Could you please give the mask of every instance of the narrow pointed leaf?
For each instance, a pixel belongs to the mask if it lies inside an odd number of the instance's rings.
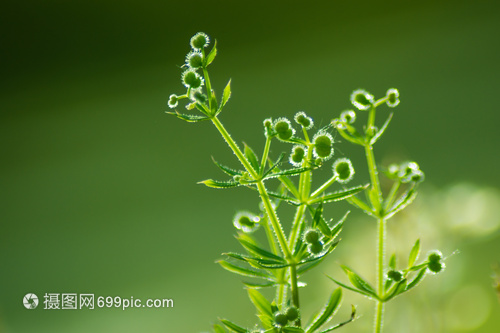
[[[215,324],[214,323],[213,328],[215,333],[227,333],[227,332],[221,325]]]
[[[257,246],[257,245],[251,243],[245,240],[238,237],[239,242],[241,243],[243,247],[253,254],[261,257],[271,259],[277,261],[286,262],[285,259]]]
[[[278,165],[281,164],[286,155],[285,153],[281,153],[276,162],[274,162],[264,174],[264,177],[266,177],[269,173],[274,172]],[[276,170],[277,173],[280,170]]]
[[[275,178],[279,176],[289,176],[298,175],[304,172],[311,170],[311,168],[292,168],[294,169],[290,169],[284,170],[269,174],[266,178],[268,179],[271,178]]]
[[[198,122],[210,119],[209,117],[196,115],[186,114],[182,114],[178,112],[168,112],[166,113],[175,115],[179,118],[188,122]]]
[[[212,157],[212,159],[215,165],[220,168],[223,172],[230,176],[242,175],[243,173],[243,171],[233,169],[223,165],[219,163]]]
[[[206,58],[206,62],[205,67],[206,67],[211,64],[214,59],[215,58],[217,54],[217,50],[216,45],[217,47],[217,42],[215,39],[214,45],[210,52]]]
[[[215,115],[217,113],[218,107],[217,99],[214,91],[212,89],[211,94],[211,98],[210,96],[211,102],[211,114]]]
[[[272,318],[273,315],[271,307],[271,304],[260,292],[255,289],[248,289],[247,291],[250,299],[258,311],[259,313],[263,314]]]
[[[257,157],[251,148],[245,143],[244,144],[244,152],[245,156],[250,163],[254,170],[258,173],[259,173],[259,170],[260,166]]]
[[[349,319],[334,326],[320,332],[321,333],[325,333],[330,332],[343,326],[351,322],[356,319],[356,308],[353,304],[352,306],[352,310],[350,319]]]
[[[328,302],[323,309],[312,321],[308,326],[306,330],[307,333],[313,332],[320,328],[324,324],[328,322],[333,316],[340,305],[342,301],[342,288],[337,288],[332,293]]]
[[[314,212],[313,209],[310,205],[309,208],[313,216],[312,228],[318,228],[329,240],[332,236],[332,232],[330,228],[324,219],[322,214],[323,212],[323,203],[321,200],[320,203]]]
[[[407,284],[407,280],[406,279],[402,279],[402,280],[395,284],[391,289],[386,296],[383,297],[384,301],[387,301],[393,298],[403,292],[406,291]]]
[[[367,188],[370,184],[366,184],[366,185],[354,187],[346,190],[340,191],[334,193],[330,193],[312,200],[309,204],[313,204],[321,201],[326,203],[327,202],[332,202],[342,200],[350,197],[362,191]]]
[[[206,180],[198,182],[198,184],[203,184],[209,187],[214,188],[222,189],[235,187],[243,185],[238,182],[234,181],[218,181],[210,179],[209,179],[207,180]]]
[[[347,217],[350,213],[350,211],[347,211],[346,213],[337,224],[334,225],[331,230],[332,235],[331,236],[332,239],[336,238],[341,231],[344,223]]]
[[[365,292],[374,296],[376,296],[376,292],[374,288],[365,280],[358,275],[349,268],[347,266],[341,265],[341,267],[347,275],[353,286]]]
[[[357,289],[349,286],[327,275],[328,279],[329,278],[335,283],[343,288],[360,294],[369,298],[376,299],[378,299],[379,298],[362,290]]]
[[[408,285],[406,289],[406,291],[407,291],[413,288],[419,284],[423,279],[425,276],[427,270],[426,268],[422,268],[417,275]]]
[[[412,187],[409,191],[405,192],[399,200],[394,204],[389,213],[388,213],[386,218],[392,217],[393,215],[407,207],[408,205],[412,203],[415,198],[416,198],[417,194],[416,190]]]
[[[346,199],[346,201],[352,205],[359,208],[365,212],[367,214],[371,216],[373,216],[373,212],[371,208],[363,201],[355,196],[352,196]]]
[[[221,109],[223,108],[229,99],[231,95],[231,80],[229,80],[223,92],[223,95],[221,105]]]
[[[264,288],[276,286],[278,284],[275,282],[260,283],[256,282],[243,282],[244,285],[249,288],[259,289]]]
[[[229,329],[234,332],[239,333],[249,333],[249,331],[248,330],[237,325],[229,321],[224,319],[220,319],[221,322]]]
[[[198,110],[204,114],[208,116],[210,115],[210,113],[206,105],[198,103],[195,104],[195,105]]]
[[[290,326],[285,326],[287,327],[283,327],[282,332],[285,333],[304,333],[304,330],[302,328]]]
[[[268,280],[272,277],[267,273],[255,269],[249,268],[245,268],[228,262],[224,260],[219,260],[218,263],[225,269],[231,272],[244,276],[258,278],[263,278]]]
[[[370,141],[371,145],[372,145],[378,141],[378,140],[385,131],[387,128],[393,116],[393,113],[390,113],[390,114],[385,122],[378,132],[372,137]]]
[[[389,264],[388,264],[391,269],[394,270],[396,269],[396,253],[393,253],[391,257],[390,256]]]
[[[408,267],[412,267],[417,259],[420,253],[420,239],[417,239],[417,240],[411,250],[409,256],[408,263]]]
[[[270,191],[268,191],[268,195],[271,197],[277,198],[293,205],[300,205],[300,203],[294,198],[287,196],[283,194],[277,193]]]

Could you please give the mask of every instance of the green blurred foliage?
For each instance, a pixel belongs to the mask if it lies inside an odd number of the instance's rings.
[[[257,147],[264,142],[261,121],[266,117],[290,116],[303,109],[321,126],[347,108],[349,92],[361,86],[379,97],[390,87],[398,87],[402,99],[389,130],[375,151],[383,163],[405,159],[417,160],[424,171],[429,189],[422,192],[413,212],[388,228],[395,250],[404,252],[420,236],[429,250],[435,247],[461,251],[448,259],[446,272],[423,282],[426,287],[387,309],[386,332],[463,332],[497,332],[500,325],[491,265],[499,261],[498,190],[500,183],[497,127],[500,120],[496,102],[500,52],[498,6],[496,1],[343,2],[255,1],[250,3],[223,1],[212,3],[197,1],[47,1],[6,2],[0,14],[1,41],[0,88],[0,189],[0,332],[194,332],[208,329],[211,322],[221,315],[251,327],[253,310],[238,279],[213,264],[223,251],[237,249],[230,220],[238,209],[256,210],[257,198],[246,190],[216,191],[195,185],[198,180],[220,176],[209,157],[213,155],[229,166],[236,161],[209,123],[190,125],[165,115],[168,94],[182,91],[179,78],[190,36],[201,29],[218,40],[220,52],[213,66],[213,84],[220,93],[227,79],[232,78],[233,95],[222,119],[235,138]],[[176,305],[171,309],[110,309],[66,311],[25,310],[21,298],[27,293],[74,292],[138,298],[173,298]],[[366,238],[373,234],[373,224],[350,216],[337,259],[370,273],[374,263],[360,254],[372,253],[369,241],[353,240],[351,228],[366,228]],[[322,303],[334,286],[324,276],[311,276],[303,304]],[[349,331],[369,330],[372,308],[348,293],[345,301],[359,303],[363,319],[343,329]],[[351,156],[356,169],[363,170],[363,153],[339,139],[336,154]],[[331,209],[332,217],[342,216],[346,207]],[[476,183],[456,190],[454,183],[465,181]],[[326,273],[334,275],[338,265],[332,261]],[[368,177],[358,171],[354,181],[364,182]]]

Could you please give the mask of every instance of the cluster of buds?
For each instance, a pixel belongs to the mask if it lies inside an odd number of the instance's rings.
[[[274,322],[275,326],[279,327],[283,327],[287,325],[289,322],[293,322],[297,320],[299,317],[299,311],[296,307],[292,306],[288,308],[283,312],[276,312],[274,315]]]
[[[315,255],[320,254],[323,250],[323,245],[324,245],[321,239],[323,235],[322,234],[318,229],[309,229],[304,233],[304,237],[303,238],[304,242],[308,244],[308,250],[310,254]]]
[[[192,37],[190,41],[191,49],[187,55],[185,61],[185,65],[183,66],[188,68],[182,73],[181,78],[182,83],[187,89],[186,95],[180,96],[173,94],[169,96],[168,106],[171,108],[176,108],[180,99],[188,97],[193,103],[197,102],[203,104],[207,101],[207,96],[203,94],[201,89],[204,84],[204,78],[198,72],[199,69],[203,68],[205,61],[205,55],[204,50],[210,43],[209,37],[205,33],[199,32]]]
[[[425,177],[424,173],[420,169],[419,165],[415,162],[411,161],[412,162],[405,162],[401,164],[391,164],[388,168],[386,173],[389,178],[394,179],[398,179],[402,183],[418,183],[423,181]]]

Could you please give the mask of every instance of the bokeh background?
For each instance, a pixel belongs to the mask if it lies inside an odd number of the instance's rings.
[[[499,332],[500,308],[494,285],[495,266],[500,260],[500,206],[498,80],[500,72],[500,7],[496,1],[292,1],[73,1],[5,1],[0,12],[0,87],[0,332],[206,332],[219,316],[251,327],[257,320],[239,278],[214,264],[223,251],[239,249],[230,220],[238,209],[257,210],[256,194],[244,189],[218,191],[195,184],[198,180],[222,176],[211,161],[211,156],[228,165],[238,165],[210,123],[188,124],[165,114],[168,95],[183,92],[179,79],[190,36],[201,30],[218,40],[219,55],[211,67],[214,86],[219,93],[230,77],[234,93],[221,119],[238,142],[245,141],[260,152],[263,141],[261,122],[265,117],[292,116],[296,111],[305,110],[322,126],[350,106],[348,98],[353,89],[365,88],[380,98],[392,86],[401,91],[401,103],[387,133],[375,149],[380,162],[410,159],[417,160],[427,176],[417,202],[389,225],[390,248],[405,257],[416,238],[421,238],[424,253],[438,247],[448,256],[445,273],[427,278],[417,290],[387,305],[386,332]],[[332,257],[304,278],[309,285],[303,292],[304,318],[324,303],[334,286],[322,273],[340,276],[337,263],[347,263],[369,277],[374,268],[374,222],[353,212],[342,235],[344,241]],[[69,292],[140,298],[173,298],[173,309],[42,310],[25,310],[21,300],[28,291],[39,295]],[[342,331],[368,332],[372,322],[372,304],[347,292],[336,322],[348,317],[349,303],[357,304],[362,317]],[[367,182],[361,151],[338,138],[336,154],[350,156],[358,170],[355,182]],[[341,217],[348,207],[341,204],[327,208],[333,218]]]

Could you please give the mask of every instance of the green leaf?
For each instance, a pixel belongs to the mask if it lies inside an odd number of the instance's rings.
[[[411,250],[409,256],[408,263],[408,267],[412,267],[417,259],[420,253],[420,239],[417,239],[417,240]]]
[[[188,122],[198,122],[210,119],[209,117],[203,116],[194,115],[186,114],[182,114],[176,111],[177,112],[167,112],[168,114],[172,114],[177,116],[179,118]]]
[[[334,326],[320,332],[321,333],[325,333],[330,332],[343,326],[351,322],[356,319],[356,307],[353,305],[351,305],[352,309],[351,311],[351,315],[350,319],[349,319]]]
[[[240,177],[243,173],[243,171],[233,169],[223,165],[219,163],[212,157],[212,159],[215,165],[221,169],[222,171],[228,175],[234,177],[232,176],[240,175]]]
[[[333,281],[333,282],[342,287],[345,289],[352,291],[373,299],[373,298],[378,299],[378,297],[374,297],[373,295],[366,292],[349,286],[327,275],[327,277]]]
[[[289,176],[298,175],[304,172],[311,170],[311,168],[294,168],[292,169],[282,170],[277,172],[268,174],[265,179],[278,178],[276,177],[283,176]]]
[[[414,279],[410,282],[406,288],[406,292],[407,291],[415,287],[422,281],[425,276],[427,269],[428,268],[422,268]]]
[[[347,217],[350,213],[350,211],[347,211],[346,213],[337,224],[334,225],[331,230],[332,235],[331,237],[332,239],[336,238],[341,231],[344,223]]]
[[[313,204],[319,202],[332,202],[342,200],[350,197],[362,191],[367,188],[370,184],[366,184],[366,185],[354,187],[346,190],[340,191],[334,193],[330,193],[312,200],[308,203]]]
[[[262,278],[268,280],[272,280],[272,277],[266,272],[265,272],[251,268],[247,268],[236,265],[224,260],[220,260],[216,262],[218,263],[225,269],[231,272],[244,276],[256,278]]]
[[[225,329],[220,325],[216,324],[214,324],[213,327],[215,333],[227,333]]]
[[[386,216],[386,220],[387,219],[393,216],[393,215],[407,207],[407,206],[413,202],[417,195],[415,188],[411,188],[411,189],[404,193],[401,197],[393,206],[389,212]]]
[[[198,184],[203,184],[209,187],[214,188],[222,189],[235,187],[243,185],[238,182],[234,181],[216,181],[211,179],[207,179],[209,180],[206,180],[198,182]]]
[[[217,50],[216,45],[217,47],[217,42],[215,39],[214,45],[207,57],[206,56],[205,67],[206,67],[211,64],[214,59],[215,58],[217,54]]]
[[[306,330],[307,333],[313,332],[318,329],[324,324],[328,322],[333,316],[340,305],[342,300],[342,288],[338,288],[333,291],[328,302],[319,314],[315,316],[311,323],[308,326]]]
[[[257,156],[255,154],[251,148],[245,143],[244,144],[244,152],[245,156],[252,166],[254,170],[258,173],[259,173],[259,169],[260,167]]]
[[[251,288],[258,289],[276,286],[278,284],[275,282],[260,283],[256,282],[246,282],[244,281],[243,283],[246,287]]]
[[[211,114],[214,115],[216,114],[218,110],[218,106],[216,96],[214,91],[212,89],[211,94],[211,98],[210,96],[211,101],[210,106],[211,104]]]
[[[354,272],[349,268],[347,266],[341,265],[341,267],[347,275],[353,286],[377,298],[377,295],[375,290],[369,283]]]
[[[277,168],[278,165],[281,164],[286,155],[285,153],[281,153],[276,162],[273,163],[266,172],[265,172],[263,177],[266,177],[269,173],[273,172],[275,168]],[[279,170],[275,171],[278,172]]]
[[[393,113],[390,113],[390,114],[385,122],[379,131],[371,138],[370,143],[372,145],[374,145],[385,131],[387,128],[393,116]]]
[[[267,316],[271,318],[272,318],[273,315],[271,307],[271,303],[258,291],[255,289],[248,289],[247,291],[250,299],[251,301],[257,309],[259,313]]]
[[[397,283],[389,290],[388,294],[383,297],[383,301],[387,301],[393,298],[403,292],[406,291],[407,284],[407,280],[405,279],[403,279]]]
[[[346,201],[352,205],[359,208],[365,212],[367,214],[371,216],[373,216],[373,212],[371,208],[363,201],[355,196],[352,196],[346,199]]]
[[[229,80],[223,92],[222,100],[220,108],[221,111],[222,109],[225,105],[229,99],[231,95],[231,80]]]
[[[209,117],[210,113],[206,105],[198,103],[195,103],[196,108],[201,112]]]
[[[304,330],[302,328],[290,326],[285,326],[287,327],[283,327],[282,330],[283,333],[304,333]]]
[[[323,203],[322,200],[314,212],[313,216],[312,227],[314,228],[318,228],[326,237],[330,239],[332,236],[332,232],[330,228],[324,219],[322,215],[323,211]],[[312,211],[313,207],[309,206],[310,211]]]
[[[232,331],[238,333],[249,333],[249,331],[248,330],[237,325],[225,319],[220,319],[221,322],[228,328]]]
[[[391,269],[394,270],[396,269],[396,253],[393,253],[391,257],[390,256],[389,264],[388,264]]]
[[[237,238],[244,248],[252,254],[256,255],[261,257],[283,262],[286,262],[285,259],[257,246],[257,245],[251,243],[239,237],[237,237]]]

